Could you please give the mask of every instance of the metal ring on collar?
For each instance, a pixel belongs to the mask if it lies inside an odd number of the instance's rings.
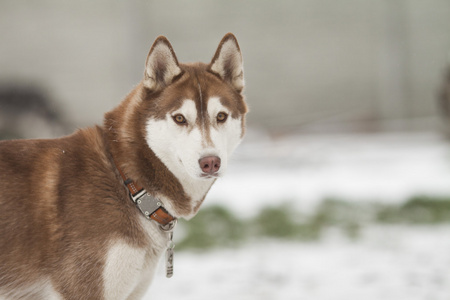
[[[173,231],[173,230],[177,223],[177,219],[174,219],[174,220],[165,225],[159,225],[160,229],[161,230],[165,232],[169,232]]]

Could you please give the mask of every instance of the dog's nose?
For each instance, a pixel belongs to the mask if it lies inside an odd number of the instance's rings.
[[[199,162],[200,167],[203,172],[209,174],[213,174],[219,171],[221,164],[221,160],[219,157],[215,156],[208,156],[200,159]]]

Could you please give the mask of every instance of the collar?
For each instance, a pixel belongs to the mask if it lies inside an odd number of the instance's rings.
[[[138,208],[147,219],[156,221],[160,224],[160,228],[165,231],[171,231],[176,223],[177,219],[168,212],[164,207],[163,202],[149,194],[144,188],[140,186],[131,179],[126,176],[124,172],[123,172],[116,163],[116,168],[117,168],[123,180],[125,185],[129,191],[131,200],[135,203]]]

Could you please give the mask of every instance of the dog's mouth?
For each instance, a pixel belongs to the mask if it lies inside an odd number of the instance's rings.
[[[217,172],[212,174],[206,173],[204,173],[200,174],[200,177],[204,179],[208,179],[219,178],[220,176],[220,174],[221,173]]]

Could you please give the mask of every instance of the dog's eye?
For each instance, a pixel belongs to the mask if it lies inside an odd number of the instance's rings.
[[[176,114],[178,115],[173,116],[174,121],[178,124],[183,125],[181,124],[186,124],[186,120],[184,116],[180,114]]]
[[[220,112],[217,116],[217,121],[220,123],[222,123],[226,121],[228,116],[226,113],[222,112]]]

